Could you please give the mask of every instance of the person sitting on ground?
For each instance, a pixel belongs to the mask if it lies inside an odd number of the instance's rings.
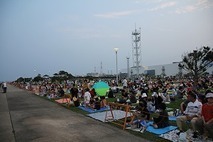
[[[65,93],[62,87],[60,87],[58,91],[58,93],[59,97],[63,97],[65,94]]]
[[[192,127],[192,129],[195,133],[195,122],[198,118],[199,115],[200,117],[201,111],[202,103],[197,100],[196,98],[196,94],[194,92],[190,91],[188,93],[188,98],[190,102],[188,104],[185,111],[184,110],[184,115],[180,116],[177,117],[176,120],[177,125],[180,131],[177,133],[178,135],[183,132],[183,123],[188,122],[190,122]]]
[[[113,92],[111,88],[109,88],[108,97],[109,98],[114,98],[114,96]]]
[[[75,107],[78,107],[80,104],[78,97],[74,96],[72,99],[73,103]]]
[[[129,99],[131,104],[134,103],[138,102],[137,101],[135,94],[132,92],[130,94],[130,98]]]
[[[177,97],[180,99],[182,99],[185,94],[185,90],[183,85],[181,84],[178,89],[177,92]]]
[[[153,101],[151,97],[148,97],[147,102],[147,108],[150,113],[156,112],[155,111],[155,107]]]
[[[154,105],[156,110],[160,107],[159,106],[163,101],[162,97],[160,96],[155,92],[153,92],[152,96],[154,101]]]
[[[150,115],[146,107],[143,103],[144,102],[139,102],[139,104],[140,105],[136,106],[135,110],[136,109],[134,113],[133,112],[133,117],[131,122],[130,122],[132,126],[137,126],[135,127],[140,128],[140,131],[143,132],[144,132],[147,127],[147,125],[146,120],[147,122],[150,118]]]
[[[72,96],[72,97],[76,97],[77,98],[78,97],[78,93],[79,93],[78,89],[74,83],[73,86],[70,90],[70,92]]]
[[[95,90],[95,88],[93,88],[89,91],[90,93],[92,98],[94,98],[97,94]]]
[[[157,111],[157,117],[154,117],[153,120],[153,127],[157,129],[158,128],[162,128],[166,127],[170,125],[169,122],[168,114],[166,110],[166,105],[165,103],[161,103],[159,106],[158,110]]]
[[[196,120],[195,125],[197,131],[198,129],[199,134],[202,135],[207,138],[208,137],[209,137],[213,138],[213,93],[207,93],[206,95],[207,103],[203,104],[201,113],[201,117],[200,118]],[[193,136],[193,138],[197,138],[198,133],[195,132]]]
[[[48,96],[49,99],[53,99],[57,97],[57,96],[54,91],[55,90],[51,90],[49,95]]]
[[[122,90],[121,93],[121,98],[117,99],[117,102],[123,104],[125,104],[128,99],[128,93],[124,91],[126,90]]]
[[[181,114],[184,114],[184,110],[185,111],[187,106],[190,101],[188,96],[187,95],[187,99],[180,104],[180,108]]]
[[[144,107],[147,107],[147,95],[148,94],[144,93],[139,97],[139,102],[144,102],[142,103],[146,106]]]
[[[101,108],[101,104],[98,97],[96,96],[94,96],[93,100],[89,103],[91,103],[91,108],[97,110],[99,110]]]
[[[101,101],[100,104],[101,109],[102,108],[107,106],[107,101],[105,97],[106,96],[100,96]]]

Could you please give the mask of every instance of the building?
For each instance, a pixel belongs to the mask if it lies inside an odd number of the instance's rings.
[[[156,75],[156,76],[161,75],[170,76],[174,76],[179,74],[180,70],[178,66],[179,62],[175,62],[170,64],[156,65],[151,66],[143,67],[145,66],[140,66],[139,70],[139,74]],[[131,67],[130,70],[130,75],[133,76],[137,74],[137,70],[136,67]],[[206,71],[210,74],[212,74],[213,72],[213,66],[212,66]],[[122,69],[121,71],[122,73],[127,72],[127,69]],[[188,73],[184,70],[182,70],[182,73],[184,74]]]

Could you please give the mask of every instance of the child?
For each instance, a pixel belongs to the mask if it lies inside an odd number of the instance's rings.
[[[102,108],[107,106],[107,101],[105,97],[106,96],[101,96],[100,99],[101,99],[100,106]]]

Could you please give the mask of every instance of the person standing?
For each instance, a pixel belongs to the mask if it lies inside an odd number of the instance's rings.
[[[3,93],[6,93],[7,91],[7,83],[5,81],[3,84]]]
[[[89,88],[88,88],[84,91],[86,91],[84,94],[84,103],[85,107],[90,107],[91,93],[90,95]]]
[[[123,86],[123,88],[128,87],[128,82],[126,78],[124,78],[122,82]]]

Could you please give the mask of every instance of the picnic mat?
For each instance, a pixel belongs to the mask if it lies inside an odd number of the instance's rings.
[[[106,111],[109,110],[109,107],[105,107],[101,108],[98,110],[92,109],[88,107],[81,106],[77,107],[89,113],[93,113]]]
[[[177,129],[177,126],[168,126],[164,128],[161,128],[155,129],[153,126],[149,125],[146,130],[147,131],[158,135],[166,133],[173,130]],[[152,123],[151,121],[150,125]]]
[[[111,112],[109,111],[105,112],[107,111],[103,112],[97,112],[99,113],[88,114],[88,116],[100,121],[105,122],[105,117],[107,112],[107,116],[111,116]],[[120,119],[125,118],[126,112],[124,111],[118,110],[114,110],[112,111],[114,116],[114,120],[116,120]],[[128,113],[127,117],[132,116],[130,115],[132,114]]]
[[[56,100],[55,99],[56,102],[61,104],[64,103],[69,103],[70,102],[70,98],[65,98],[63,99],[64,98]]]
[[[173,130],[177,129],[177,127],[175,126],[168,126],[164,128],[160,128],[156,129],[152,126],[150,125],[154,122],[148,122],[147,126],[148,124],[148,126],[146,130],[147,131],[151,133],[153,133],[159,135],[164,134]],[[127,127],[127,129],[130,129],[134,131],[138,131],[139,133],[140,129],[141,128],[132,129],[130,128],[132,127]]]

